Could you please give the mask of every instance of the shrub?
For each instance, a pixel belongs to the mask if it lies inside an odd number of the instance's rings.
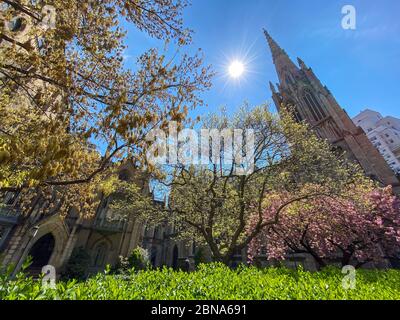
[[[329,268],[319,272],[313,273],[302,270],[291,270],[283,268],[276,268],[258,269],[254,267],[239,266],[235,271],[221,264],[201,264],[196,272],[187,273],[166,268],[159,270],[148,270],[133,272],[123,276],[104,273],[82,282],[73,281],[57,283],[57,288],[53,290],[43,288],[41,282],[19,275],[15,281],[6,281],[0,282],[0,300],[32,299],[101,300],[296,300],[364,300],[371,299],[396,300],[400,299],[400,271],[396,270],[381,271],[371,270],[357,270],[356,285],[355,290],[345,290],[342,286],[343,275],[340,269]]]
[[[194,257],[195,265],[197,266],[201,264],[202,263],[206,263],[206,256],[203,248],[200,247],[196,252]]]
[[[74,279],[81,280],[85,279],[87,274],[90,263],[90,256],[85,249],[81,248],[75,248],[71,255],[71,256],[66,266],[64,274],[64,278],[69,279]]]
[[[145,270],[151,268],[151,264],[149,259],[149,255],[147,250],[140,247],[136,247],[127,258],[120,255],[118,264],[114,267],[112,271],[117,274],[122,274],[129,273],[132,269],[136,271]]]
[[[148,252],[147,250],[140,247],[137,247],[137,248],[133,250],[131,254],[128,258],[128,260],[130,268],[134,268],[136,270],[145,270],[151,268],[151,265]]]

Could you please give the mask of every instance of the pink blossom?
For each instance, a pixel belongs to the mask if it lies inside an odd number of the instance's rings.
[[[371,192],[358,194],[353,190],[349,191],[346,196],[337,197],[321,196],[299,202],[294,203],[281,212],[278,224],[263,230],[259,235],[249,246],[249,260],[253,261],[263,249],[267,252],[269,259],[284,259],[289,252],[310,253],[318,260],[320,265],[332,259],[341,259],[343,264],[348,264],[352,261],[361,264],[371,261],[376,262],[382,261],[386,257],[392,257],[400,253],[400,200],[393,195],[391,187],[389,187],[384,189],[376,189]],[[272,219],[281,205],[286,203],[292,198],[289,193],[283,193],[266,195],[267,204],[263,212],[263,219],[267,221]],[[248,232],[255,226],[258,216],[254,215],[248,226]]]

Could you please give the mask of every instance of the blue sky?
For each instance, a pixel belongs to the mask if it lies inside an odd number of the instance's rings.
[[[272,100],[268,82],[278,82],[272,59],[261,28],[266,28],[293,60],[300,57],[311,67],[323,83],[327,85],[338,101],[348,112],[351,117],[368,107],[387,115],[400,117],[400,104],[398,96],[400,92],[400,1],[396,0],[349,0],[345,1],[323,0],[192,0],[192,5],[186,9],[184,16],[186,26],[194,30],[193,43],[186,49],[189,53],[199,48],[203,50],[206,64],[211,64],[217,73],[212,89],[202,96],[207,105],[197,110],[193,115],[202,114],[216,110],[223,106],[232,111],[236,110],[245,100],[254,105]],[[128,32],[126,58],[127,66],[134,66],[136,56],[149,47],[164,47],[164,43],[151,38],[129,26]],[[341,10],[345,4],[352,4],[357,10],[357,30],[344,30],[341,26],[342,15]],[[230,61],[236,59],[246,62],[246,74],[238,81],[227,78],[227,69]]]

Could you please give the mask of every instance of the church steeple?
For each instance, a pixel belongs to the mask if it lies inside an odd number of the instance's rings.
[[[266,29],[263,29],[264,33],[269,45],[274,61],[275,62],[279,56],[284,55],[288,56],[287,55],[286,53],[277,43],[270,35]]]
[[[279,83],[276,88],[270,81],[270,87],[272,94],[272,98],[279,112],[282,106],[290,106],[294,108],[294,115],[297,121],[303,121],[307,122],[320,138],[328,140],[336,149],[345,151],[350,159],[355,160],[362,166],[366,174],[381,182],[386,185],[398,185],[398,180],[393,173],[377,150],[368,139],[364,132],[354,124],[348,115],[335,99],[331,92],[324,86],[312,70],[299,57],[297,60],[299,67],[293,63],[287,54],[270,35],[265,29],[264,33],[269,45],[278,77]]]
[[[299,71],[299,69],[293,62],[289,57],[285,50],[281,48],[278,44],[270,35],[267,30],[263,29],[264,33],[269,45],[272,55],[273,59],[281,84],[284,83],[287,77],[288,73],[292,74],[292,75]]]

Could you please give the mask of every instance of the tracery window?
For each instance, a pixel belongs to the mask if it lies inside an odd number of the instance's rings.
[[[15,192],[7,192],[3,200],[4,204],[11,206],[15,205],[17,199],[20,193],[19,191]]]
[[[293,108],[293,114],[295,118],[296,121],[298,122],[302,122],[304,120],[297,107],[293,101],[290,101],[286,104],[290,107],[288,108]]]
[[[315,121],[319,121],[325,118],[326,118],[326,113],[319,102],[318,101],[310,90],[305,90],[303,99],[311,113]]]
[[[297,108],[296,106],[294,109],[294,114],[296,121],[301,122],[303,121],[303,119],[300,113]]]

